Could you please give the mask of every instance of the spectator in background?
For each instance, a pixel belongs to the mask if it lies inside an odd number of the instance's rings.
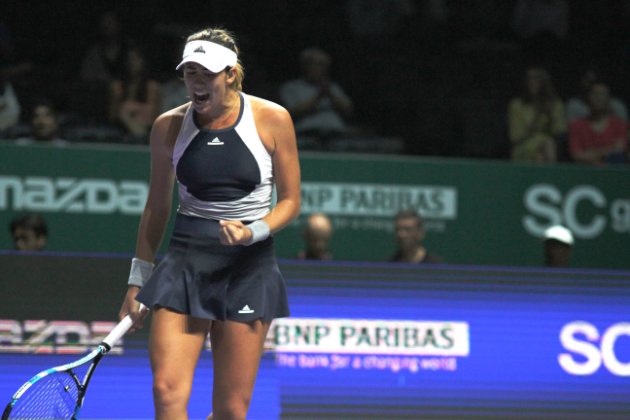
[[[110,10],[100,14],[94,25],[97,32],[81,58],[79,78],[74,81],[68,92],[68,106],[75,114],[78,125],[83,125],[83,130],[79,129],[78,132],[85,131],[79,135],[81,141],[93,141],[93,137],[101,137],[102,133],[92,132],[93,127],[108,128],[110,132],[115,132],[118,127],[111,127],[109,113],[109,101],[111,85],[114,80],[119,80],[123,77],[127,56],[128,40],[124,32],[120,16],[115,12]],[[119,139],[120,135],[114,136]]]
[[[6,79],[3,72],[0,69],[0,135],[2,135],[19,122],[21,111],[21,107],[18,98],[10,81]]]
[[[423,219],[418,213],[412,210],[401,210],[395,217],[394,222],[395,236],[398,247],[397,252],[390,258],[390,262],[420,263],[440,263],[444,260],[439,256],[427,250],[423,243],[426,233],[423,224]]]
[[[338,84],[331,80],[330,74],[331,56],[320,48],[307,48],[300,53],[301,77],[284,83],[280,86],[279,93],[280,100],[293,117],[298,138],[306,136],[318,139],[320,143],[330,138],[343,136],[348,133],[348,126],[345,119],[351,116],[353,109],[353,102]]]
[[[570,264],[570,259],[574,243],[574,239],[570,230],[563,226],[559,225],[554,225],[545,230],[543,237],[544,249],[544,263],[546,267],[568,267]]]
[[[526,72],[523,93],[510,101],[508,108],[508,133],[512,148],[511,155],[513,160],[518,161],[552,162],[557,160],[557,152],[558,144],[566,136],[567,126],[563,102],[557,95],[549,73],[542,67],[529,67]]]
[[[597,81],[602,79],[597,69],[593,67],[587,67],[581,74],[580,81],[581,93],[570,98],[567,102],[566,107],[567,119],[569,124],[577,118],[588,117],[590,113],[589,99],[588,99],[591,86]],[[620,99],[610,96],[610,109],[612,114],[628,122],[628,114],[626,105]]]
[[[9,227],[13,241],[15,250],[24,251],[39,251],[44,249],[47,243],[48,235],[48,229],[45,220],[39,215],[30,214],[14,218],[11,222]]]
[[[298,255],[298,259],[325,260],[332,260],[332,254],[329,248],[333,232],[333,227],[329,218],[324,213],[312,213],[306,220],[303,232],[303,238],[305,245],[305,249],[300,251]]]
[[[82,59],[80,74],[80,78],[84,81],[88,81],[92,82],[96,81],[108,83],[115,79],[120,78],[124,71],[126,56],[126,41],[123,33],[121,21],[116,13],[112,11],[107,11],[100,16],[98,26],[98,37],[95,41],[87,50]]]
[[[121,78],[114,80],[111,85],[110,100],[110,119],[112,123],[121,125],[125,132],[126,136],[125,142],[132,143],[147,143],[150,129],[153,122],[160,112],[161,98],[159,83],[149,75],[149,70],[146,56],[139,46],[135,45],[129,48],[126,53],[125,70]]]
[[[183,75],[179,72],[175,72],[169,71],[160,84],[161,100],[161,113],[168,111],[176,107],[184,104],[190,101],[183,78]],[[177,37],[169,34],[168,38],[164,42],[165,46],[166,56],[173,57],[173,66],[179,62],[181,50],[181,40]]]
[[[589,116],[577,118],[569,125],[569,145],[571,157],[577,162],[594,165],[621,163],[627,163],[628,137],[628,122],[612,113],[611,100],[609,88],[604,82],[597,81],[592,83],[588,93],[588,103],[590,111]]]
[[[14,143],[19,145],[46,144],[57,146],[66,146],[70,143],[59,136],[60,129],[59,116],[53,104],[49,99],[38,99],[34,104],[31,119],[31,136],[19,138]]]
[[[165,112],[176,107],[184,104],[190,101],[185,85],[180,77],[173,77],[162,83],[160,87],[161,95],[161,113]]]
[[[10,129],[19,124],[21,113],[21,107],[20,102],[13,85],[13,80],[19,76],[28,72],[32,69],[32,64],[28,61],[22,61],[16,60],[15,47],[12,35],[8,27],[2,22],[0,22],[0,136],[6,136],[10,137]]]

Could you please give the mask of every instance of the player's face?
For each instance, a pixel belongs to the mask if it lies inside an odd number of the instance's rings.
[[[197,63],[186,63],[183,72],[185,84],[194,109],[199,113],[206,113],[211,111],[220,107],[225,99],[228,87],[228,73],[224,71],[215,74]]]

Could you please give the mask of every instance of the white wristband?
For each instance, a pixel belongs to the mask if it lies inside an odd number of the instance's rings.
[[[270,236],[270,230],[269,226],[266,222],[262,220],[257,220],[245,226],[252,232],[251,238],[243,245],[251,245],[254,243],[262,241],[266,239]]]
[[[129,278],[128,281],[128,285],[132,286],[136,286],[141,288],[148,279],[153,271],[154,265],[153,263],[142,260],[138,258],[133,258],[132,261]]]

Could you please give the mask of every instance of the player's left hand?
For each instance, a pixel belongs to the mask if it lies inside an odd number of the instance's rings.
[[[250,239],[252,232],[240,221],[229,221],[222,220],[220,223],[220,240],[221,244],[226,245],[238,245],[246,243]]]

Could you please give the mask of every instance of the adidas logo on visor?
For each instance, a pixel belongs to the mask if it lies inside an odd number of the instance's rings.
[[[204,54],[206,53],[203,47],[201,46],[200,46],[194,50],[194,53],[204,53]]]

